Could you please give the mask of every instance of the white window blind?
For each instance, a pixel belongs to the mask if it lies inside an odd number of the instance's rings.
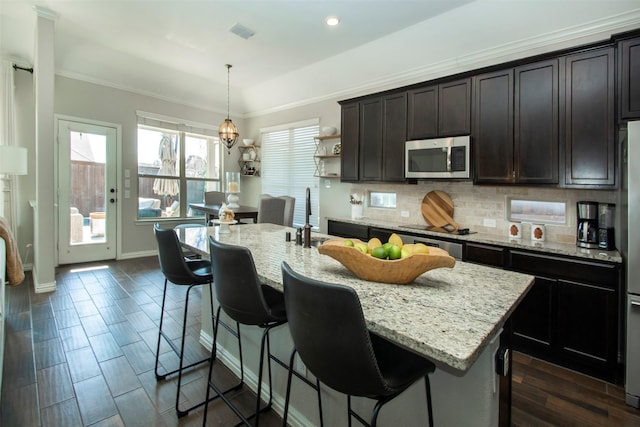
[[[319,135],[319,124],[298,126],[294,124],[287,128],[280,127],[272,130],[263,130],[262,137],[262,161],[261,172],[262,192],[274,196],[288,195],[296,198],[293,224],[296,228],[305,225],[305,210],[306,188],[311,188],[311,212],[310,223],[314,228],[318,228],[319,222],[319,199],[318,178],[314,176],[315,172],[315,164],[314,160],[315,148],[314,137]]]

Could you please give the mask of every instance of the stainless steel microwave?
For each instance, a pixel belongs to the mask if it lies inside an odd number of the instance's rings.
[[[463,136],[422,140],[406,141],[405,146],[406,150],[405,157],[405,178],[470,178],[470,136]]]

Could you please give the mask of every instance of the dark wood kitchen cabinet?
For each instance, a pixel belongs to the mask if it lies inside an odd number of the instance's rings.
[[[620,90],[619,94],[620,104],[620,118],[623,120],[640,119],[640,37],[631,39],[623,40],[618,43],[618,53],[620,68]]]
[[[559,116],[559,66],[557,58],[478,76],[474,80],[475,95],[474,114],[474,134],[476,177],[476,183],[558,184]]]
[[[359,140],[360,164],[360,181],[376,181],[381,179],[382,175],[382,163],[383,143],[382,139],[383,109],[383,103],[380,97],[366,100],[360,103],[360,136]]]
[[[565,56],[565,111],[564,123],[565,131],[565,185],[571,187],[594,188],[612,188],[616,186],[615,173],[615,108],[614,63],[615,51],[613,47],[605,47],[571,55]]]
[[[475,182],[482,183],[510,183],[513,179],[513,74],[513,69],[509,69],[475,76],[473,81],[474,95],[474,109],[473,140],[475,167]]]
[[[513,314],[513,344],[515,349],[563,366],[615,383],[620,383],[622,370],[618,363],[618,354],[621,350],[620,339],[623,323],[620,309],[621,293],[620,265],[585,260],[571,259],[511,249],[509,253],[508,269],[535,275],[535,283]]]
[[[563,280],[558,280],[558,349],[561,357],[586,368],[607,372],[609,367],[615,366],[617,358],[618,328],[618,293],[616,288],[602,284],[585,283]]]
[[[406,139],[406,92],[370,98],[356,102],[342,105],[342,172],[341,181],[355,182],[360,181],[404,181],[404,143]]]
[[[411,140],[449,136],[466,135],[470,133],[471,89],[471,79],[464,79],[426,87],[412,89],[407,92],[407,139]]]
[[[347,104],[343,104],[341,110],[341,181],[358,181],[359,175],[359,102],[354,102]]]
[[[369,227],[366,225],[350,223],[340,221],[328,220],[327,227],[327,234],[334,236],[342,237],[347,238],[356,238],[364,241],[368,241],[369,237]]]
[[[548,61],[538,62],[515,68],[514,73],[515,84],[514,101],[514,181],[523,184],[557,184],[559,171],[558,165],[559,135],[559,67],[557,58]]]
[[[386,182],[406,180],[404,174],[406,130],[407,116],[407,96],[405,92],[396,94],[383,97],[383,135],[382,180]]]
[[[552,352],[552,347],[557,343],[556,332],[556,322],[552,321],[556,305],[554,300],[557,284],[557,280],[536,276],[534,284],[512,316],[513,335],[512,340],[514,347],[529,354],[544,357]]]

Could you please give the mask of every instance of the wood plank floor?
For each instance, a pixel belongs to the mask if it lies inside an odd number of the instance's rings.
[[[154,375],[155,352],[164,281],[156,256],[142,259],[62,267],[57,270],[57,289],[54,293],[34,294],[30,274],[21,286],[6,289],[6,345],[1,403],[0,426],[14,427],[45,426],[202,426],[203,408],[198,409],[178,420],[175,412],[176,376],[157,382]],[[209,353],[198,343],[200,332],[200,290],[192,291],[189,307],[187,354],[194,361],[207,357]],[[186,287],[170,286],[167,297],[166,329],[174,342],[179,343]],[[180,401],[182,409],[204,400],[208,367],[206,363],[184,376]],[[239,420],[222,401],[217,400],[209,404],[207,424],[211,426],[231,426]],[[256,395],[245,387],[232,398],[244,413],[251,413]],[[166,342],[161,348],[161,365],[172,370],[178,366],[178,359]],[[223,387],[234,379],[234,375],[219,363],[214,374]],[[260,426],[281,426],[282,420],[271,410],[260,417]]]
[[[34,294],[30,274],[25,283],[16,288],[7,288],[6,347],[0,414],[0,426],[198,426],[202,424],[202,408],[179,420],[174,411],[176,379],[156,382],[153,369],[163,283],[156,256],[141,259],[62,267],[57,272],[57,289],[54,293]],[[640,426],[640,411],[625,405],[623,389],[516,353],[514,359],[512,422],[513,426]],[[206,368],[202,367],[185,376],[181,401],[183,407],[203,399],[206,388]],[[190,308],[188,327],[189,356],[194,359],[207,354],[198,342],[200,326],[200,293],[196,292],[195,302]],[[173,286],[168,294],[169,332],[177,339],[183,310],[184,289]],[[217,401],[209,405],[208,426],[227,426],[236,424],[238,418],[221,402]],[[255,395],[246,389],[236,395],[236,401],[250,413]],[[161,348],[161,364],[170,368],[178,362],[167,344]],[[261,417],[261,426],[281,425],[281,419],[272,411]],[[220,366],[218,381],[232,381],[234,375]]]
[[[624,388],[553,365],[520,353],[514,353],[513,365],[512,426],[640,426],[640,411],[625,404]]]

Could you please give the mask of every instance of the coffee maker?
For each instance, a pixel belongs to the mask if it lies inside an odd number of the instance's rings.
[[[615,204],[605,203],[600,203],[598,207],[599,212],[598,227],[598,240],[600,249],[611,250],[615,250],[615,229],[614,225],[615,209]]]
[[[585,248],[598,248],[598,202],[583,201],[577,202],[577,246]]]

